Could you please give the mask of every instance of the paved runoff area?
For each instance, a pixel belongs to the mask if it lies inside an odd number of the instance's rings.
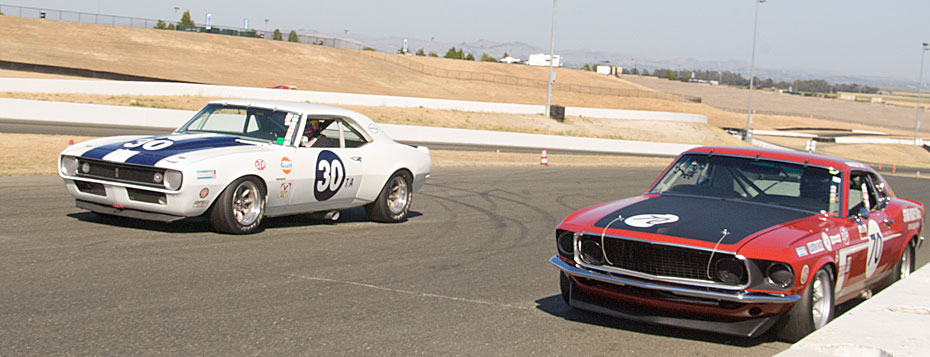
[[[249,236],[218,235],[203,220],[168,224],[105,218],[77,209],[58,176],[0,177],[0,295],[0,355],[118,355],[141,354],[194,355],[531,355],[708,355],[771,356],[792,347],[767,334],[755,340],[636,323],[569,309],[559,298],[557,271],[547,260],[555,253],[554,228],[569,213],[584,206],[643,193],[662,168],[531,168],[437,168],[423,190],[414,195],[410,220],[399,224],[370,223],[361,209],[345,210],[339,222],[328,224],[304,215],[267,219],[265,231]],[[891,177],[892,188],[901,196],[930,203],[925,180]],[[896,324],[897,330],[869,320],[860,326],[890,333],[924,332],[926,325]],[[907,299],[895,316],[911,320],[910,308],[927,307]],[[874,338],[868,345],[892,351],[896,341]],[[921,267],[930,260],[930,248],[924,246],[916,258]],[[860,312],[845,305],[841,319],[858,317]],[[872,298],[879,302],[898,285]]]

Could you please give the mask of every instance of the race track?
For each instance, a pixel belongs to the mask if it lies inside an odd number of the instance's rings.
[[[370,223],[361,209],[344,211],[340,223],[326,224],[304,215],[267,220],[264,232],[248,236],[218,235],[204,222],[156,224],[99,217],[76,208],[58,176],[0,177],[0,226],[0,334],[0,355],[116,355],[139,354],[196,355],[408,355],[415,354],[438,355],[771,355],[789,347],[768,335],[752,340],[628,322],[567,309],[558,295],[557,270],[546,261],[555,253],[554,228],[569,212],[595,203],[642,193],[659,173],[659,168],[533,168],[435,168],[431,181],[414,196],[411,219],[398,225]],[[925,180],[890,177],[891,185],[899,196],[930,202]],[[920,266],[930,261],[929,247],[917,253]]]

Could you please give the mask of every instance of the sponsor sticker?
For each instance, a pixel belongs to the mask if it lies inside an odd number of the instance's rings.
[[[195,202],[194,200],[193,207],[196,208],[205,208],[209,206],[209,201],[205,200],[196,200]]]
[[[831,238],[825,233],[827,232],[822,232],[821,236],[821,240],[823,244],[823,245],[828,251],[832,251],[832,243]]]
[[[266,166],[266,162],[265,161],[261,159],[257,159],[254,163],[254,167],[258,170],[260,171],[264,170]]]
[[[199,196],[201,198],[206,198],[209,194],[209,190],[208,188],[204,188],[200,191]]]
[[[280,167],[281,169],[284,174],[288,174],[291,172],[292,168],[292,163],[290,159],[286,157],[281,158]]]
[[[902,214],[904,222],[911,222],[919,220],[922,218],[919,209],[915,207],[910,207],[912,208],[907,208],[903,210],[902,209]]]
[[[216,170],[197,170],[196,173],[196,178],[197,180],[208,179],[215,179],[216,177]]]
[[[370,133],[375,134],[377,134],[380,130],[380,128],[374,123],[370,123],[367,127]]]
[[[623,221],[626,225],[639,228],[648,228],[657,225],[677,222],[680,218],[676,215],[670,214],[642,214],[629,217]]]
[[[833,182],[836,183],[841,183],[842,181],[841,177],[837,176],[833,176],[832,179]]]
[[[290,182],[285,182],[280,185],[280,190],[276,197],[279,199],[284,199],[288,198],[290,193],[293,186],[294,185]]]
[[[798,256],[799,257],[803,257],[808,255],[808,253],[805,247],[803,246],[796,248],[796,253]]]
[[[831,245],[837,245],[843,242],[842,237],[842,233],[836,233],[838,234],[830,235],[829,238]],[[841,230],[841,232],[845,231],[846,230]]]
[[[809,276],[810,270],[808,265],[804,265],[802,269],[800,278],[801,280],[801,284],[805,284]]]
[[[840,236],[844,244],[849,244],[849,232],[844,228],[843,227],[840,231]]]
[[[907,227],[907,230],[914,230],[920,227],[920,223],[909,223]]]
[[[812,255],[821,252],[825,250],[824,246],[821,240],[814,240],[816,241],[808,242],[807,244],[807,248]]]

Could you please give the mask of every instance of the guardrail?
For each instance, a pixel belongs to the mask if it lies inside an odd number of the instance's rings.
[[[387,134],[399,142],[429,144],[443,144],[447,145],[529,149],[536,150],[542,149],[571,151],[575,152],[672,156],[696,146],[683,144],[634,141],[503,132],[446,128],[383,124],[379,124]],[[33,121],[39,123],[63,123],[79,125],[116,126],[128,126],[171,130],[181,125],[197,112],[192,111],[54,102],[0,98],[0,118],[21,121]]]
[[[42,79],[0,78],[0,92],[61,93],[70,93],[112,95],[183,96],[203,96],[212,97],[294,101],[340,105],[379,106],[410,108],[420,108],[515,114],[545,114],[545,105],[514,104],[391,96],[293,90],[177,83]],[[707,117],[699,114],[611,109],[568,107],[565,114],[569,116],[579,116],[610,119],[668,121],[702,123],[707,123]]]

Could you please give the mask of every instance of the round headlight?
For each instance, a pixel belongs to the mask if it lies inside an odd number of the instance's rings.
[[[164,178],[164,176],[162,173],[158,172],[157,172],[153,174],[153,182],[156,183],[162,183]]]
[[[572,256],[574,253],[573,245],[574,239],[574,232],[564,231],[558,235],[557,240],[557,246],[560,254],[567,256]]]
[[[62,156],[61,161],[61,166],[60,170],[63,175],[72,176],[76,174],[78,166],[78,162],[77,158],[69,156]]]
[[[182,182],[182,174],[180,171],[172,170],[167,170],[164,175],[164,186],[168,189],[173,190],[180,189]]]
[[[794,275],[790,266],[784,263],[771,263],[766,271],[766,275],[771,283],[782,288],[787,288],[794,282]]]
[[[716,268],[716,280],[731,285],[737,285],[742,281],[745,274],[745,266],[738,260],[731,257],[727,257],[718,260],[715,266]]]
[[[605,262],[604,256],[599,242],[592,240],[583,240],[580,245],[580,250],[581,256],[584,261],[589,264],[596,265],[603,265]]]
[[[81,164],[80,169],[81,167],[81,172],[86,174],[90,172],[90,164],[86,162],[85,162]]]

